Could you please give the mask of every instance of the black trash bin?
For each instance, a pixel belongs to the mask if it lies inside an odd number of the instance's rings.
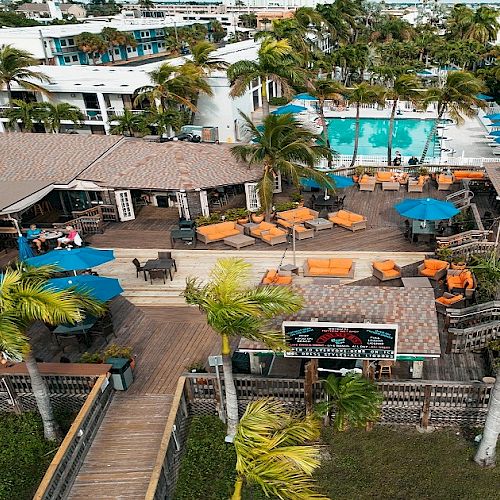
[[[115,358],[111,357],[106,359],[105,363],[113,365],[110,371],[113,385],[116,390],[127,390],[133,381],[133,375],[129,359],[119,358]]]

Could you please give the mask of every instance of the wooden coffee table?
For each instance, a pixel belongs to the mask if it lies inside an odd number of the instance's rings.
[[[248,246],[255,244],[255,238],[241,234],[236,235],[224,238],[223,242],[227,245],[235,248],[239,250],[240,248]]]
[[[328,229],[332,229],[333,227],[333,223],[328,220],[324,218],[316,218],[318,219],[308,220],[310,221],[305,221],[304,225],[309,228],[314,229],[316,232],[322,230]]]

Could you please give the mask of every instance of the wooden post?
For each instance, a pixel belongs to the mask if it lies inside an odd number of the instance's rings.
[[[424,388],[424,400],[422,409],[421,422],[421,426],[423,429],[427,429],[429,425],[430,415],[430,409],[431,389],[431,385],[426,385]]]
[[[363,360],[362,371],[362,376],[368,379],[373,380],[375,379],[375,370],[370,365],[370,360]]]
[[[317,371],[318,363],[317,359],[311,359],[305,366],[304,394],[306,410],[306,414],[310,415],[313,411],[314,404],[313,389],[313,385],[318,379]]]

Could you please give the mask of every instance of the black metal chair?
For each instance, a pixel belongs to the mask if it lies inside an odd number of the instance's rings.
[[[140,273],[144,271],[144,267],[142,266],[137,258],[134,258],[132,261],[136,269],[136,276],[138,279]]]
[[[156,279],[163,279],[163,283],[166,284],[166,270],[162,269],[157,269],[153,270],[148,271],[151,284],[153,284],[153,280]]]
[[[177,271],[176,262],[174,258],[172,256],[172,252],[170,251],[159,251],[158,254],[158,258],[161,259],[169,259],[173,261],[174,270]]]

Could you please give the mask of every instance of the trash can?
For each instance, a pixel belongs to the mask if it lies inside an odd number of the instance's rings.
[[[129,359],[111,357],[106,359],[105,363],[113,365],[110,371],[113,385],[116,390],[126,390],[130,386],[133,381],[133,375]]]

